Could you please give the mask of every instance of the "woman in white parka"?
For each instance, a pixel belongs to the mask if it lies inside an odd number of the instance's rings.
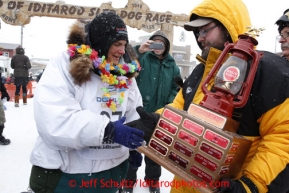
[[[90,23],[77,22],[71,27],[70,34],[67,41],[68,45],[68,50],[51,59],[37,87],[34,100],[34,116],[39,136],[32,152],[30,160],[33,165],[30,178],[30,188],[35,192],[78,192],[114,193],[121,187],[121,183],[127,172],[129,155],[130,164],[137,168],[141,165],[142,155],[135,151],[129,151],[129,149],[135,149],[142,144],[144,132],[122,124],[140,118],[135,108],[142,105],[142,99],[134,77],[140,68],[137,61],[128,62],[123,60],[128,39],[126,26],[121,18],[113,12],[105,12],[98,15]]]

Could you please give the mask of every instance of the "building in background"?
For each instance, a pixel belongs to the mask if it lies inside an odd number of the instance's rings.
[[[42,71],[43,73],[43,69],[45,69],[47,64],[49,61],[49,59],[43,58],[30,58],[30,62],[32,67],[30,70],[33,74],[33,78],[35,81],[37,77]]]
[[[19,44],[7,43],[0,43],[0,50],[2,53],[2,55],[0,57],[0,68],[2,71],[2,75],[6,77],[6,78],[10,76],[10,73],[12,73],[15,71],[10,67],[11,59],[16,53],[16,48],[20,47],[20,45]]]
[[[0,55],[0,69],[2,70],[2,74],[6,77],[10,77],[10,73],[12,73],[15,71],[10,67],[11,59],[16,53],[16,48],[21,47],[21,45],[20,44],[6,43],[0,43],[0,51],[3,53],[1,57]],[[34,77],[38,76],[37,75],[37,72],[42,72],[49,60],[50,59],[40,58],[30,58],[29,57],[32,68],[29,71],[33,73]]]
[[[195,67],[196,65],[196,61],[191,61],[190,56],[191,58],[191,47],[190,45],[182,46],[178,46],[172,45],[171,52],[172,57],[175,59],[177,65],[180,69],[181,75],[183,79],[187,78]],[[139,42],[133,41],[135,40],[130,41],[130,44],[133,46],[140,45],[144,42],[148,40],[151,36],[152,35],[146,35],[148,36],[143,36],[139,37]]]

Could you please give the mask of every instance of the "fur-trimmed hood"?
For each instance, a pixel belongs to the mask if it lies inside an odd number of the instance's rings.
[[[99,75],[99,70],[95,68],[91,59],[87,56],[79,53],[74,55],[74,56],[70,58],[71,63],[70,64],[70,73],[74,79],[74,83],[80,86],[91,79],[90,74],[91,71]],[[86,45],[91,46],[91,42],[89,39],[89,29],[88,29],[91,22],[92,21],[84,20],[78,20],[70,27],[70,31],[66,43],[69,44]],[[129,53],[127,53],[128,50],[126,48],[126,57],[122,57],[121,61],[126,62],[131,62],[130,58],[132,58]],[[135,77],[139,73],[136,72],[132,73],[127,73],[125,76],[129,78]],[[99,54],[100,50],[101,52],[100,48],[96,50]],[[108,48],[109,48],[113,41],[109,42],[111,43]],[[98,57],[103,57],[100,55],[98,55]]]
[[[85,26],[91,21],[85,20],[77,20],[70,28],[70,30],[69,35],[67,40],[67,44],[76,44],[80,45],[82,44],[86,44],[85,38],[86,38],[87,33],[85,31]]]
[[[72,76],[74,79],[74,83],[80,86],[81,85],[85,82],[90,80],[90,73],[93,69],[93,67],[92,60],[86,56],[81,54],[77,54],[79,55],[76,55],[70,59],[71,63],[70,64],[70,72]],[[67,44],[75,44],[79,45],[86,44],[85,39],[86,38],[85,25],[88,23],[83,20],[77,20],[71,27],[67,42]]]

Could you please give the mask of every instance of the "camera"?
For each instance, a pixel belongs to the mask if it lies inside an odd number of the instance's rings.
[[[164,43],[160,42],[154,42],[150,44],[149,47],[150,49],[159,50],[164,49]]]

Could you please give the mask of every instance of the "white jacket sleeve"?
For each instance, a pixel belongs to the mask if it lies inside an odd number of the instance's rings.
[[[82,88],[73,84],[73,80],[69,72],[69,58],[68,53],[64,52],[59,56],[51,59],[45,70],[39,83],[36,88],[34,103],[34,117],[39,134],[45,144],[51,149],[58,150],[80,149],[84,147],[101,145],[105,127],[109,121],[108,117],[99,113],[99,112],[88,109],[83,109],[79,102],[84,94]],[[99,89],[95,84],[96,88],[90,88],[92,89]],[[89,104],[91,101],[87,101]]]

